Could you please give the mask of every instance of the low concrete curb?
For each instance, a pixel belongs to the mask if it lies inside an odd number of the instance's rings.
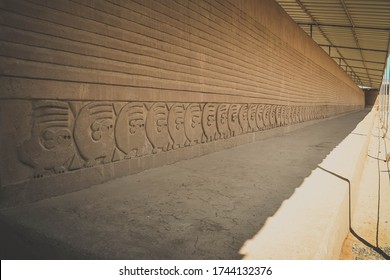
[[[291,197],[283,203],[274,216],[268,219],[265,225],[252,239],[247,241],[241,249],[240,253],[244,255],[244,259],[338,259],[345,238],[349,230],[350,223],[349,219],[353,212],[357,194],[357,190],[367,154],[370,134],[373,126],[376,111],[373,109],[357,126],[324,160],[304,181]]]

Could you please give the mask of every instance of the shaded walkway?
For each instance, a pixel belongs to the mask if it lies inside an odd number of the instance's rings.
[[[321,122],[287,134],[270,138],[249,144],[121,178],[77,192],[10,209],[2,210],[3,220],[1,241],[9,240],[2,247],[11,251],[12,257],[41,258],[175,259],[236,259],[241,257],[238,252],[244,242],[258,232],[268,218],[275,213],[283,201],[291,196],[293,192],[330,151],[348,135],[369,111],[365,110],[334,119]],[[28,251],[22,252],[25,247]]]

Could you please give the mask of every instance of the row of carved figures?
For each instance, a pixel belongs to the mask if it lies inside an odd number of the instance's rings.
[[[59,173],[105,163],[150,155],[156,153],[229,138],[242,134],[259,131],[325,117],[356,109],[354,106],[333,106],[329,105],[309,106],[301,106],[258,104],[198,103],[128,102],[91,102],[87,103],[45,100],[32,102],[32,121],[30,137],[17,148],[20,161],[34,168],[34,177],[41,177],[46,174]]]

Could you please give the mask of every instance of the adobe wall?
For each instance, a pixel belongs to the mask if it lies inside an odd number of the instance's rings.
[[[0,119],[2,130],[0,137],[0,193],[3,200],[17,193],[21,197],[28,190],[45,186],[44,192],[53,195],[118,177],[191,157],[255,140],[259,133],[364,108],[364,94],[335,62],[302,31],[273,0],[187,1],[116,0],[106,1],[75,0],[71,2],[59,0],[5,0],[1,2],[0,57]]]

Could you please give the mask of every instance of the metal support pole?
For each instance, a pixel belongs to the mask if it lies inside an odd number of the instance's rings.
[[[385,84],[386,102],[386,117],[385,121],[386,125],[385,127],[386,131],[386,134],[389,128],[389,108],[390,102],[389,93],[390,95],[389,88],[389,74],[386,68],[385,71]]]

